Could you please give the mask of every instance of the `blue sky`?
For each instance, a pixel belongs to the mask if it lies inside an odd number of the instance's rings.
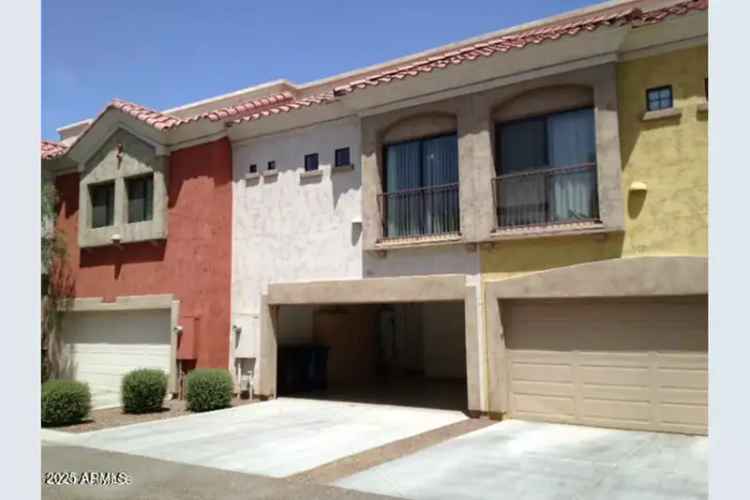
[[[597,3],[592,0],[553,0],[535,1],[481,0],[469,1],[377,0],[368,2],[323,0],[262,2],[258,1],[134,0],[123,2],[84,0],[43,0],[42,5],[42,137],[57,140],[56,128],[97,114],[114,96],[158,109],[164,109],[280,78],[299,83],[315,80],[514,25]]]

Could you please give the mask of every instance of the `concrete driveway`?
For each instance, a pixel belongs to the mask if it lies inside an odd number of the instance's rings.
[[[329,500],[397,500],[392,498],[328,486],[221,470],[87,448],[42,444],[42,478],[48,472],[90,472],[127,474],[129,483],[112,486],[90,485],[55,485],[43,484],[41,491],[42,498],[52,500],[104,500],[108,499],[189,500],[215,499],[228,500],[272,499]]]
[[[218,411],[138,424],[81,434],[65,439],[66,444],[81,446],[233,471],[252,473],[275,477],[286,477],[382,445],[467,419],[462,412],[385,405],[285,398]]]
[[[616,430],[509,420],[447,441],[441,444],[381,465],[335,482],[339,487],[411,499],[492,499],[541,500],[554,499],[665,500],[707,499],[707,464],[708,438],[702,437]]]

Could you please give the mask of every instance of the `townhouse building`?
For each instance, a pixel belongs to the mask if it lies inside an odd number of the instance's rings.
[[[74,302],[58,340],[78,377],[97,382],[112,395],[124,367],[151,362],[177,375],[197,366],[227,367],[252,379],[256,394],[268,397],[283,395],[282,351],[301,344],[327,345],[329,397],[462,408],[471,414],[702,434],[707,430],[707,0],[610,2],[304,85],[278,81],[161,113],[117,101],[95,120],[62,129],[63,142],[42,144],[44,166],[55,173],[62,201],[59,226],[72,236]],[[97,374],[104,359],[114,366],[105,376]]]

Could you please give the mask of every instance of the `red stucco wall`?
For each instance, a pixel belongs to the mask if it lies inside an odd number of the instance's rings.
[[[172,293],[180,302],[180,322],[184,329],[177,358],[196,360],[196,367],[228,367],[230,319],[232,188],[231,146],[227,138],[214,142],[176,151],[169,156],[168,202],[168,236],[165,242],[124,244],[122,248],[108,247],[79,250],[77,242],[79,192],[79,174],[61,175],[55,180],[61,204],[57,226],[64,232],[69,251],[68,261],[75,297],[103,297],[109,301],[118,296]]]

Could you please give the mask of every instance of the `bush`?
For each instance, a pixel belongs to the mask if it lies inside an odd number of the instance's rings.
[[[42,385],[41,419],[43,426],[57,426],[73,424],[80,422],[89,414],[91,407],[91,396],[88,384],[70,380],[49,380]]]
[[[222,369],[197,369],[192,371],[187,375],[186,382],[186,391],[187,407],[190,411],[197,412],[209,411],[229,407],[233,396],[233,380],[228,370]]]
[[[139,414],[160,411],[167,391],[167,376],[163,371],[156,369],[136,369],[128,373],[123,377],[121,385],[121,396],[123,409],[125,413]]]

